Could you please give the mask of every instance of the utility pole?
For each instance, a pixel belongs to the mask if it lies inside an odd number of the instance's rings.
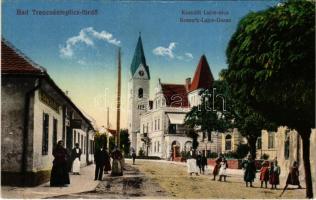
[[[121,50],[119,46],[118,51],[118,69],[117,86],[117,116],[116,133],[115,142],[118,148],[120,149],[120,106],[121,88]]]

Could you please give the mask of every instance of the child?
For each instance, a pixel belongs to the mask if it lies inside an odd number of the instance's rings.
[[[220,164],[219,175],[219,181],[222,181],[222,177],[224,177],[224,182],[226,182],[226,170],[228,166],[227,161],[225,158],[223,158]]]
[[[271,189],[277,189],[277,185],[279,185],[279,179],[280,171],[280,167],[278,165],[277,160],[273,161],[275,162],[271,162],[271,166],[269,172],[270,177],[269,178],[269,182],[272,186],[271,185]]]
[[[261,188],[263,187],[263,183],[265,183],[265,188],[267,188],[267,183],[269,179],[269,163],[268,161],[264,161],[262,166],[260,170],[260,174]]]

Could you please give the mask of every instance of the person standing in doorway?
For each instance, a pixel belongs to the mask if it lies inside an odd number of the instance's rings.
[[[99,148],[101,149],[97,149],[94,155],[94,161],[96,166],[95,171],[95,179],[93,180],[102,180],[103,172],[104,167],[106,158],[106,152],[104,147]]]
[[[76,143],[75,146],[76,147],[72,149],[71,153],[72,161],[73,159],[72,171],[74,175],[80,175],[80,160],[82,152],[82,151],[79,147],[79,143]]]
[[[68,171],[68,166],[67,162],[68,158],[67,150],[63,147],[63,142],[61,139],[57,144],[53,151],[54,160],[53,161],[53,166],[51,171],[50,184],[51,187],[62,186],[66,186],[66,184],[70,184],[70,181]]]

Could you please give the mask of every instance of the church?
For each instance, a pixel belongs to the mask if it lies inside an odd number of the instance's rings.
[[[141,36],[139,36],[130,69],[130,75],[128,85],[128,128],[130,137],[131,145],[138,155],[142,152],[146,155],[159,157],[163,159],[171,159],[171,157],[179,157],[182,152],[189,151],[192,146],[192,139],[185,134],[189,131],[184,124],[185,115],[190,111],[192,107],[200,104],[201,99],[199,93],[203,89],[211,88],[213,84],[214,79],[207,60],[206,56],[202,55],[196,68],[192,81],[191,78],[186,78],[182,84],[168,83],[164,83],[159,79],[152,98],[150,99],[149,93],[150,87],[150,67],[147,65],[142,42]],[[204,153],[217,152],[225,152],[225,150],[233,151],[235,146],[233,143],[239,143],[242,139],[238,131],[234,131],[226,137],[226,133],[212,133],[207,136],[200,135],[198,139],[199,145],[198,149]],[[230,143],[228,146],[224,139],[227,137]]]

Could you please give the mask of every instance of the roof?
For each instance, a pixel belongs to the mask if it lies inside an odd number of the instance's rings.
[[[186,85],[176,84],[165,84],[161,83],[161,86],[163,94],[166,100],[166,105],[172,107],[188,107],[189,105],[187,93],[185,86]]]
[[[146,71],[148,75],[149,80],[150,79],[150,75],[148,66],[147,66],[145,57],[142,43],[141,36],[139,36],[137,44],[135,50],[131,66],[131,72],[132,76],[134,75],[138,68],[141,63],[145,68]]]
[[[69,103],[90,126],[94,129],[93,125],[91,124],[91,120],[86,117],[83,113],[72,101],[57,85],[47,73],[45,69],[36,64],[22,53],[18,50],[11,44],[9,42],[2,38],[1,43],[1,74],[4,75],[37,75],[41,75],[42,78],[45,78],[52,87],[56,89],[56,90],[65,100],[65,101]]]
[[[199,63],[196,69],[193,80],[190,86],[190,92],[201,88],[207,89],[211,87],[214,80],[213,76],[211,72],[210,68],[205,55],[202,55],[200,59]]]
[[[25,56],[25,55],[15,48],[7,41],[3,39],[1,41],[1,74],[29,74],[40,75],[44,73],[45,73],[45,69],[41,67],[35,63]]]

